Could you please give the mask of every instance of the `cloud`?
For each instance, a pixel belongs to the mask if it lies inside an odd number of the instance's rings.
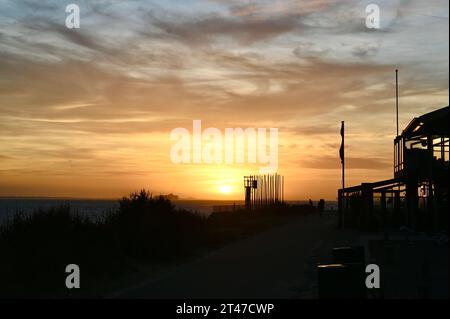
[[[347,1],[216,1],[209,2],[181,2],[176,5],[164,2],[120,2],[116,1],[82,2],[82,28],[77,30],[64,28],[64,6],[57,1],[33,2],[0,1],[0,159],[3,165],[0,187],[24,183],[27,174],[63,178],[65,174],[99,177],[109,185],[107,172],[124,177],[128,171],[134,176],[128,184],[157,180],[161,174],[173,177],[184,172],[182,168],[170,166],[167,156],[170,145],[167,135],[175,127],[190,127],[193,119],[201,119],[205,127],[278,127],[280,133],[280,167],[306,185],[320,169],[332,181],[339,172],[339,122],[344,119],[348,126],[348,144],[352,151],[348,163],[349,169],[366,171],[362,173],[354,171],[355,179],[364,179],[367,172],[389,177],[391,172],[392,133],[394,129],[394,68],[400,68],[400,114],[402,128],[413,117],[448,103],[448,27],[443,19],[407,13],[424,8],[415,1],[383,7],[392,18],[383,30],[369,32],[364,26],[364,1],[357,6]],[[438,15],[448,9],[448,3],[433,2],[427,15]]]
[[[283,19],[260,19],[254,20],[242,19],[231,17],[225,17],[218,15],[210,15],[200,18],[195,18],[191,20],[174,22],[170,21],[163,21],[155,19],[154,25],[163,31],[169,36],[175,37],[178,40],[191,45],[200,45],[204,43],[210,43],[223,40],[222,37],[226,37],[236,40],[240,45],[250,44],[261,41],[266,41],[299,28],[301,24],[296,17],[287,17]]]
[[[0,153],[0,160],[8,160],[13,159],[9,156],[1,155]]]
[[[352,54],[357,57],[363,59],[370,57],[374,55],[378,52],[380,48],[380,44],[374,43],[370,43],[370,42],[365,44],[357,46],[352,50]]]
[[[300,2],[293,0],[286,0],[284,1],[254,1],[242,4],[242,2],[231,3],[229,10],[233,16],[246,17],[251,16],[249,17],[280,16],[301,16],[313,13],[322,12],[330,9],[336,5],[336,1],[324,0],[308,0]],[[341,1],[342,3],[346,1]]]
[[[356,169],[371,170],[384,170],[391,167],[392,163],[386,159],[382,158],[370,158],[350,157],[346,157],[346,169],[350,169],[352,170]],[[315,157],[311,159],[306,159],[301,161],[300,166],[304,168],[317,169],[331,169],[338,170],[341,166],[340,159],[336,150],[336,157],[328,156]]]

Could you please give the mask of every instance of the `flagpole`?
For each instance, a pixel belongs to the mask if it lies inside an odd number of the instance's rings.
[[[341,201],[342,207],[342,227],[344,227],[345,223],[345,208],[346,206],[344,193],[345,185],[345,125],[344,121],[341,121],[341,125],[342,131],[341,130],[342,138],[342,159],[341,157],[342,165],[342,194],[341,192],[342,197]]]
[[[345,130],[345,125],[343,120],[342,123],[342,155],[343,153],[342,160],[342,188],[344,191],[345,185]]]
[[[398,102],[398,69],[395,70],[396,86],[396,137],[400,136],[399,135],[399,119]]]

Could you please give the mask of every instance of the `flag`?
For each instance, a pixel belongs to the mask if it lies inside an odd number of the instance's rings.
[[[341,128],[340,132],[341,138],[341,145],[339,150],[340,160],[341,158],[341,163],[344,164],[344,121],[342,121],[341,124]]]

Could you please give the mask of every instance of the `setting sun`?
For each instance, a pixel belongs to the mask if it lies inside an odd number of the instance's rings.
[[[219,188],[219,192],[223,194],[228,194],[232,192],[232,187],[229,185],[221,185]]]

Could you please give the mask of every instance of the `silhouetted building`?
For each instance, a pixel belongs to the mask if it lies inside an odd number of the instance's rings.
[[[341,226],[351,226],[363,228],[375,228],[379,226],[387,227],[391,226],[406,225],[412,228],[426,230],[448,229],[449,137],[449,108],[448,106],[413,119],[403,131],[401,135],[396,137],[394,141],[394,178],[387,180],[371,183],[363,183],[358,186],[338,190],[340,219]]]

